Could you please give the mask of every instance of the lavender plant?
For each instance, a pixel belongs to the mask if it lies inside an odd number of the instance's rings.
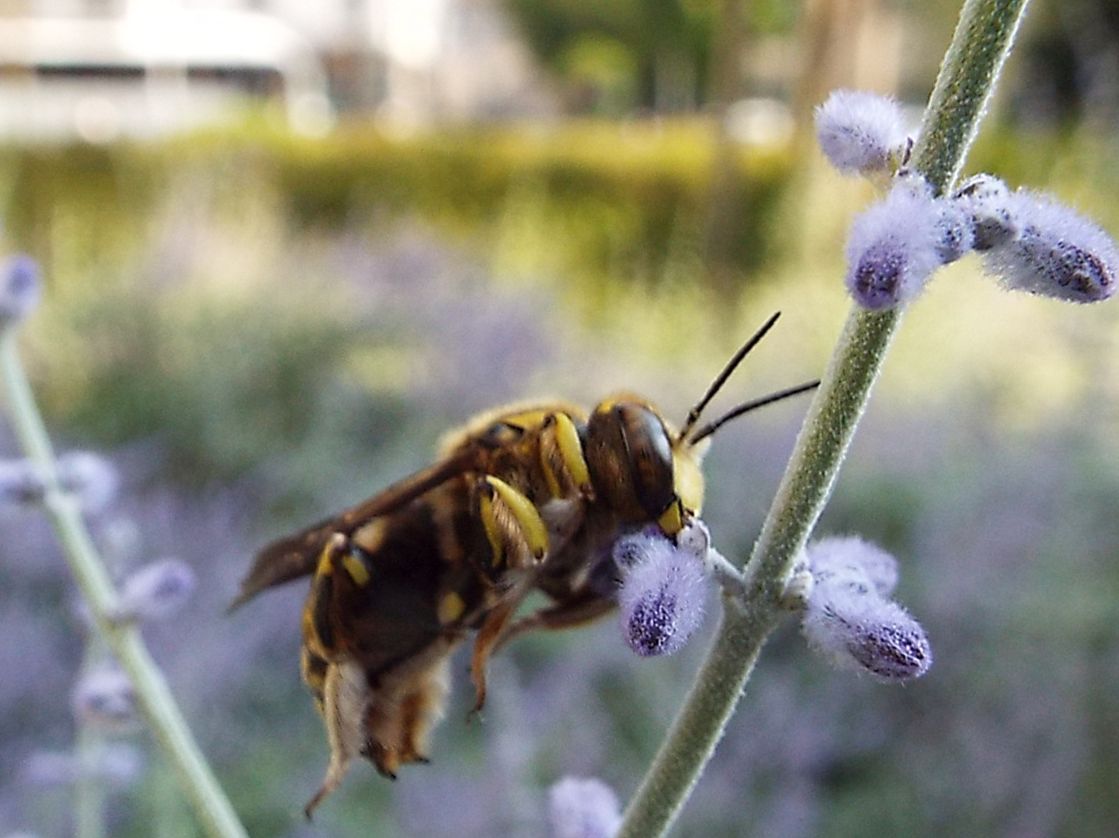
[[[98,456],[80,451],[56,457],[37,408],[17,351],[18,325],[31,314],[41,294],[38,268],[27,256],[10,260],[0,274],[0,369],[12,424],[27,458],[23,465],[5,468],[4,495],[39,500],[49,516],[91,616],[97,639],[87,649],[86,667],[73,694],[73,712],[88,736],[80,746],[76,776],[78,783],[78,830],[81,835],[101,835],[99,794],[95,783],[97,755],[104,744],[93,730],[131,725],[139,711],[174,768],[207,834],[232,838],[247,834],[201,754],[159,670],[144,644],[134,620],[144,614],[168,613],[192,583],[182,568],[150,570],[126,585],[124,598],[118,592],[81,516],[104,507],[115,493],[115,473]]]
[[[908,162],[908,177],[919,178],[917,191],[899,181],[889,199],[907,213],[895,219],[896,234],[888,229],[876,209],[855,226],[849,251],[848,285],[856,301],[804,425],[767,519],[745,569],[742,589],[724,591],[724,611],[716,639],[675,722],[624,816],[620,836],[662,835],[678,815],[720,739],[765,642],[791,601],[804,603],[806,632],[829,651],[839,648],[861,666],[887,678],[919,676],[931,659],[926,636],[905,612],[885,599],[864,565],[861,578],[837,584],[833,575],[791,585],[794,569],[830,492],[904,309],[937,268],[986,240],[991,214],[965,216],[963,200],[951,191],[1025,10],[1026,0],[966,0]],[[1113,246],[1093,228],[1069,222],[1070,213],[1036,209],[1031,212],[1036,231],[1023,234],[1021,225],[1002,231],[1003,266],[1016,286],[1069,299],[1102,299],[1111,292],[1115,267]],[[896,144],[893,119],[882,119],[879,106],[860,129],[859,101],[846,96],[841,105],[821,108],[823,142],[843,171],[887,168]],[[873,149],[863,156],[847,142]],[[1000,208],[1013,219],[1014,208]]]

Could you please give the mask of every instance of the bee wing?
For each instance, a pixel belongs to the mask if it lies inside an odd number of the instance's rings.
[[[247,575],[241,582],[239,594],[229,607],[232,612],[265,589],[311,574],[328,539],[336,532],[348,536],[373,518],[391,514],[432,489],[453,478],[479,467],[481,449],[477,446],[468,446],[455,451],[452,455],[393,484],[378,494],[338,515],[320,521],[302,530],[272,542],[258,552]]]

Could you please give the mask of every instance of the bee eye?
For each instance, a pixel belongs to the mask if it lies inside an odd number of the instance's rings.
[[[592,481],[598,489],[612,494],[612,503],[616,508],[630,510],[632,515],[655,521],[676,502],[672,445],[662,421],[650,408],[638,402],[616,402],[600,405],[588,422],[588,461],[593,463]]]

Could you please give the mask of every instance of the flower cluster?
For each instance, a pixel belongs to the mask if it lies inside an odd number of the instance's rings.
[[[1115,243],[1099,226],[1048,196],[1025,190],[1012,191],[991,175],[977,175],[951,195],[938,197],[924,180],[902,169],[885,199],[864,211],[853,223],[847,246],[847,289],[859,305],[872,310],[895,308],[917,297],[937,268],[957,260],[973,249],[984,254],[985,267],[1004,287],[1073,302],[1098,302],[1115,293],[1119,256]],[[816,110],[817,137],[826,156],[843,174],[888,172],[900,157],[902,116],[895,102],[872,94],[838,91]]]
[[[692,529],[703,525],[697,523],[681,532],[674,541],[654,527],[623,536],[613,546],[613,560],[622,580],[618,594],[623,635],[632,650],[643,657],[670,654],[680,650],[701,623],[710,585],[707,573],[708,542],[706,532]]]
[[[600,780],[593,778],[565,777],[553,785],[549,791],[549,818],[552,838],[610,838],[616,834],[622,821],[619,803],[612,789]]]
[[[931,649],[923,628],[901,607],[890,599],[898,579],[897,562],[889,554],[857,537],[834,537],[811,543],[806,550],[806,558],[814,583],[803,612],[802,629],[810,647],[837,666],[870,672],[885,681],[904,681],[924,675],[932,663]]]
[[[40,272],[37,262],[27,255],[20,254],[10,257],[0,265],[0,329],[19,323],[27,317],[39,303],[41,292]]]
[[[1025,190],[1010,191],[1001,181],[988,175],[981,175],[967,181],[953,197],[968,211],[977,234],[976,250],[983,252],[985,269],[1005,287],[1079,303],[1097,302],[1108,298],[1116,291],[1116,274],[1119,269],[1119,253],[1113,240],[1098,225],[1048,196]]]

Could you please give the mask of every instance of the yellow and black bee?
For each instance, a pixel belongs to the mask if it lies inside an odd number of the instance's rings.
[[[234,604],[238,606],[269,586],[314,574],[302,618],[302,674],[324,719],[332,755],[322,786],[306,806],[307,816],[339,784],[353,758],[364,755],[384,776],[393,777],[402,764],[426,761],[426,737],[442,714],[447,693],[449,656],[471,631],[476,632],[471,667],[478,711],[485,701],[487,660],[499,645],[528,630],[572,627],[607,613],[615,606],[612,574],[602,572],[612,544],[625,532],[654,523],[672,539],[700,512],[705,487],[700,465],[712,433],[723,423],[754,408],[815,387],[816,381],[741,405],[717,421],[697,429],[699,415],[744,356],[775,323],[775,314],[733,357],[677,432],[647,401],[627,393],[602,401],[589,414],[573,404],[554,402],[504,407],[478,416],[443,440],[437,462],[352,508],[269,545],[259,552]],[[552,604],[518,618],[517,609],[532,590],[544,593]]]

